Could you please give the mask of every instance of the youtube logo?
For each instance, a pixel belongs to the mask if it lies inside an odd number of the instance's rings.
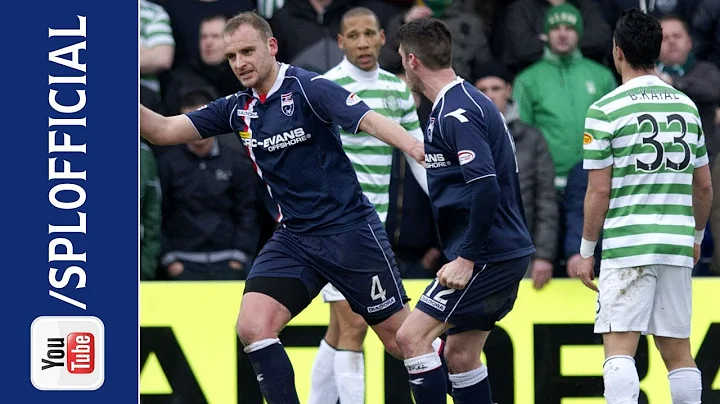
[[[40,390],[95,390],[102,386],[104,379],[104,325],[98,318],[89,316],[77,317],[54,317],[46,316],[37,318],[31,325],[31,379],[33,386]]]

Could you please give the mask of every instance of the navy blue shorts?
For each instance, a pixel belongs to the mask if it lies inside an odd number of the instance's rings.
[[[376,214],[370,216],[365,224],[346,232],[330,235],[309,235],[294,233],[282,228],[275,232],[256,258],[247,278],[249,282],[255,278],[291,278],[300,280],[307,290],[308,298],[304,305],[291,309],[291,313],[296,314],[309,304],[312,300],[328,282],[334,285],[346,298],[353,311],[363,316],[368,324],[373,325],[381,322],[402,309],[407,298],[387,235]],[[273,297],[288,307],[282,296],[277,297],[277,292]]]
[[[439,284],[437,278],[428,286],[415,307],[436,319],[452,325],[447,334],[454,334],[472,330],[490,331],[496,323],[508,314],[512,309],[517,296],[519,284],[527,270],[531,257],[531,255],[500,262],[490,263],[482,266],[476,265],[472,276],[465,289],[461,290],[450,289]]]

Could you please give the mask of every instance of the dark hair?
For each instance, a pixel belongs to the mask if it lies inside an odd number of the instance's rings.
[[[262,17],[254,11],[246,11],[238,14],[227,21],[225,28],[224,34],[229,35],[233,33],[243,25],[249,25],[259,32],[263,40],[267,40],[269,38],[274,36],[270,24]]]
[[[689,36],[690,34],[690,28],[688,22],[684,19],[678,15],[674,14],[666,14],[659,18],[658,20],[661,24],[663,21],[677,21],[681,23],[685,31]]]
[[[178,109],[187,108],[192,108],[210,103],[216,98],[211,89],[201,87],[185,88],[181,90],[178,99]]]
[[[397,45],[402,47],[405,54],[413,54],[417,56],[425,67],[431,70],[436,70],[445,69],[451,67],[452,57],[452,38],[449,30],[445,23],[435,18],[422,18],[406,23],[397,30],[395,35],[394,40]]]
[[[228,21],[228,17],[226,15],[218,13],[214,13],[216,14],[211,14],[206,16],[201,19],[201,25],[206,22],[208,22],[220,19],[226,22]]]
[[[344,13],[341,19],[340,32],[341,34],[344,33],[344,29],[345,21],[350,18],[364,16],[370,16],[374,18],[379,31],[381,28],[378,16],[371,10],[365,7],[356,7],[351,9]]]
[[[650,15],[642,12],[637,9],[631,9],[624,12],[617,22],[614,34],[615,44],[622,50],[627,61],[630,66],[635,69],[643,69],[648,70],[653,68],[659,56],[662,42],[662,29],[658,21]]]

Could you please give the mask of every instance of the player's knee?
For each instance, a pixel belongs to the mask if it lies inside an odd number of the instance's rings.
[[[476,369],[480,366],[480,352],[476,352],[475,349],[471,349],[470,347],[457,344],[446,344],[444,350],[444,356],[449,369],[453,374],[464,373]]]
[[[271,311],[262,311],[251,313],[241,308],[236,324],[236,332],[239,338],[245,346],[264,339],[272,339],[278,337],[279,332],[286,323],[278,314]]]
[[[404,322],[402,326],[398,330],[395,339],[396,344],[404,357],[409,358],[417,356],[418,350],[422,347],[424,340],[423,336],[415,330],[412,327],[408,322]]]
[[[689,340],[685,339],[678,339],[654,336],[655,344],[659,351],[667,369],[671,370],[680,368],[695,367],[695,363],[690,350]]]
[[[368,326],[364,319],[360,316],[352,316],[341,323],[339,330],[339,346],[343,349],[360,350],[362,346],[367,333]]]

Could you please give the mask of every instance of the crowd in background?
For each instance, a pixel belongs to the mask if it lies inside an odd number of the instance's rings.
[[[241,87],[225,58],[222,34],[226,20],[239,12],[255,10],[269,20],[279,46],[278,61],[324,74],[344,58],[336,42],[342,15],[352,7],[363,6],[375,11],[388,39],[378,59],[381,67],[402,77],[403,71],[393,34],[403,23],[430,15],[445,21],[453,35],[453,67],[457,74],[483,91],[504,115],[516,145],[522,196],[528,223],[537,250],[527,274],[539,289],[553,278],[564,277],[578,263],[587,175],[582,168],[582,137],[587,107],[616,87],[620,80],[612,65],[612,34],[615,22],[625,8],[639,8],[661,20],[664,41],[656,71],[658,77],[682,91],[696,103],[702,119],[714,181],[720,181],[720,168],[713,165],[720,150],[720,4],[720,0],[248,0],[140,0],[140,102],[161,114],[172,115],[194,110],[217,98],[237,92]],[[235,134],[230,134],[176,146],[154,146],[141,139],[141,280],[243,280],[256,254],[278,225],[269,212],[269,196]],[[390,174],[391,188],[386,226],[401,273],[406,278],[432,278],[445,261],[438,244],[429,200],[412,176],[402,153],[396,152]],[[717,191],[710,222],[703,246],[703,256],[694,275],[720,275],[720,237],[712,238],[712,233],[720,235],[720,195]],[[423,129],[433,103],[417,93],[415,99]],[[561,13],[546,16],[546,9],[562,4]]]

